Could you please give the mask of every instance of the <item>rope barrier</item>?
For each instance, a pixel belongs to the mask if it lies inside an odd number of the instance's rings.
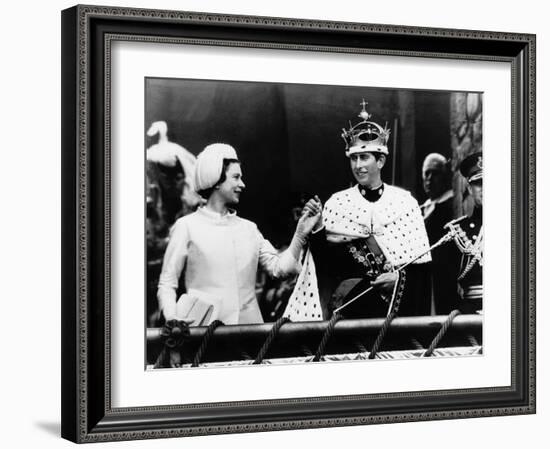
[[[263,364],[268,357],[278,357],[282,359],[305,356],[305,360],[318,362],[327,359],[335,353],[359,353],[362,359],[378,359],[387,355],[381,351],[415,348],[418,352],[418,357],[431,357],[442,354],[435,348],[471,346],[478,348],[482,342],[482,318],[476,314],[459,315],[458,310],[448,315],[432,317],[401,317],[394,311],[384,319],[347,320],[339,314],[324,322],[308,322],[283,326],[283,319],[276,322],[243,326],[226,326],[220,331],[213,330],[223,323],[215,323],[207,327],[186,329],[169,322],[164,328],[147,329],[147,341],[154,350],[154,356],[149,363],[155,368],[189,366],[198,367],[209,361],[245,360],[250,364]],[[243,334],[251,337],[243,339]]]
[[[254,364],[261,364],[271,344],[277,335],[281,327],[286,323],[291,321],[290,318],[283,316],[278,319],[273,325],[265,341],[257,355],[253,363]]]
[[[216,328],[224,324],[224,323],[219,320],[215,320],[209,325],[204,335],[200,345],[195,355],[193,362],[191,366],[194,367],[198,367],[203,357],[209,342]]]
[[[327,327],[315,354],[314,358],[310,361],[314,362],[318,362],[324,354],[326,346],[329,340],[332,335],[334,328],[336,324],[343,316],[338,313],[334,313],[328,323]]]
[[[389,328],[393,320],[397,314],[395,308],[385,319],[383,324],[379,332],[371,350],[369,354],[368,359],[374,359]]]
[[[454,318],[460,314],[460,310],[453,310],[449,315],[446,320],[441,327],[438,333],[432,341],[423,356],[424,357],[430,357],[433,353],[438,344],[440,343],[447,331],[451,325]]]

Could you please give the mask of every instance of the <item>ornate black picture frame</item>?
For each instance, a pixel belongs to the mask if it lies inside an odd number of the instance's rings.
[[[62,11],[62,346],[62,437],[77,442],[91,442],[336,426],[535,413],[535,35],[318,21],[90,6],[79,6]],[[153,42],[159,44],[186,44],[318,52],[354,53],[505,62],[511,66],[512,205],[511,386],[503,387],[378,394],[367,394],[166,406],[157,405],[135,408],[116,408],[112,407],[111,370],[111,223],[111,125],[110,108],[111,44],[116,41]]]

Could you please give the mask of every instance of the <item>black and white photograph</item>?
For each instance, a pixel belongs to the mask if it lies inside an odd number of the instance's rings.
[[[189,368],[350,361],[369,364],[375,361],[432,357],[483,357],[483,92],[308,84],[145,77],[144,154],[146,161],[144,188],[146,263],[145,333],[146,369]]]
[[[550,30],[545,2],[415,1],[370,2],[350,0],[332,2],[232,0],[117,0],[5,2],[2,27],[3,184],[2,195],[2,418],[2,448],[65,449],[93,442],[93,449],[338,449],[345,446],[415,449],[543,448],[550,417],[550,342],[549,259],[550,234],[544,231],[550,212],[550,150]]]
[[[304,438],[278,445],[316,444],[313,430],[328,426],[335,436],[328,445],[354,440],[351,427],[370,426],[365,442],[431,447],[435,443],[477,447],[486,440],[479,435],[500,433],[494,418],[522,420],[536,412],[535,277],[535,85],[536,35],[477,21],[437,23],[422,14],[412,23],[397,10],[371,16],[352,10],[315,20],[313,10],[294,16],[232,14],[229,10],[191,10],[75,5],[61,13],[61,225],[61,436],[78,443],[205,436],[290,430]],[[522,438],[509,431],[516,447]],[[493,417],[477,425],[475,417]]]

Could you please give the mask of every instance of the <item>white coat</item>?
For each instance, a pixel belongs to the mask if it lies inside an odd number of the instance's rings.
[[[184,276],[186,289],[198,291],[220,299],[220,306],[211,320],[217,318],[225,324],[242,324],[263,322],[255,293],[255,285],[258,266],[262,267],[271,275],[275,277],[299,273],[301,267],[288,250],[280,253],[262,235],[254,223],[239,217],[233,211],[223,216],[203,207],[193,213],[181,218],[174,224],[164,258],[162,270],[159,281],[158,299],[166,319],[174,319],[176,312],[176,291],[180,275]]]

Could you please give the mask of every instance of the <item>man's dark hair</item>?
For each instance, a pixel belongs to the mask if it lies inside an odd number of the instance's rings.
[[[198,191],[199,195],[206,199],[208,199],[218,185],[222,184],[227,179],[226,172],[229,166],[233,163],[239,163],[240,165],[240,160],[231,158],[224,158],[222,165],[222,171],[219,180],[215,184],[215,185],[209,188]]]
[[[383,156],[386,161],[387,159],[386,155],[382,153],[374,152],[373,154],[376,160],[377,161],[379,161]]]

